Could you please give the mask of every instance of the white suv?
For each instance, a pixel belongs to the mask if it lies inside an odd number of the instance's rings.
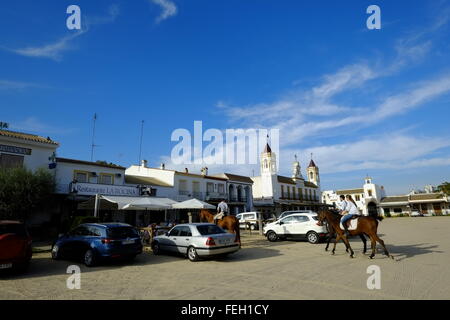
[[[295,239],[304,239],[313,244],[319,243],[320,239],[325,237],[327,233],[326,227],[317,225],[318,219],[316,213],[298,213],[289,215],[274,222],[266,225],[263,229],[264,234],[269,241],[273,242],[282,239],[290,238]]]
[[[237,216],[235,217],[239,219],[240,227],[245,228],[249,223],[251,231],[252,230],[257,230],[258,228],[258,219],[261,219],[261,214],[258,212],[245,212],[235,215]]]

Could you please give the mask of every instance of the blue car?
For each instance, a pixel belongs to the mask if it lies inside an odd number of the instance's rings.
[[[81,259],[87,267],[91,267],[106,259],[120,259],[133,260],[138,254],[142,253],[143,247],[140,237],[136,229],[130,225],[122,223],[88,223],[80,225],[68,233],[58,238],[52,248],[52,258],[56,260],[61,259]]]

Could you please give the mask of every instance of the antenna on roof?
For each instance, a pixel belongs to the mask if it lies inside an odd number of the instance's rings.
[[[98,114],[94,113],[93,122],[93,132],[92,136],[91,151],[91,162],[93,161],[94,153],[94,148],[98,146],[94,144],[95,136],[95,131],[96,127],[97,115]]]
[[[144,120],[142,120],[141,125],[141,131],[140,140],[139,157],[139,163],[138,161],[139,165],[141,162],[142,146],[143,133],[144,127]]]

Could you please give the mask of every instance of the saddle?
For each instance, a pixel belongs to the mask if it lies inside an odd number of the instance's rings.
[[[357,228],[358,220],[359,216],[355,215],[356,216],[352,216],[347,222],[346,221],[348,228],[349,231],[358,229]],[[340,223],[340,227],[343,231],[344,229],[342,222]]]

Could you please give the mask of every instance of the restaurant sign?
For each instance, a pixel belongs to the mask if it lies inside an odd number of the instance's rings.
[[[0,152],[5,152],[19,154],[27,155],[31,155],[32,149],[25,148],[13,146],[7,145],[0,145]]]
[[[74,183],[72,186],[73,190],[79,195],[94,195],[98,194],[103,195],[126,196],[139,196],[139,189],[135,187],[125,186],[97,184],[87,183]]]

